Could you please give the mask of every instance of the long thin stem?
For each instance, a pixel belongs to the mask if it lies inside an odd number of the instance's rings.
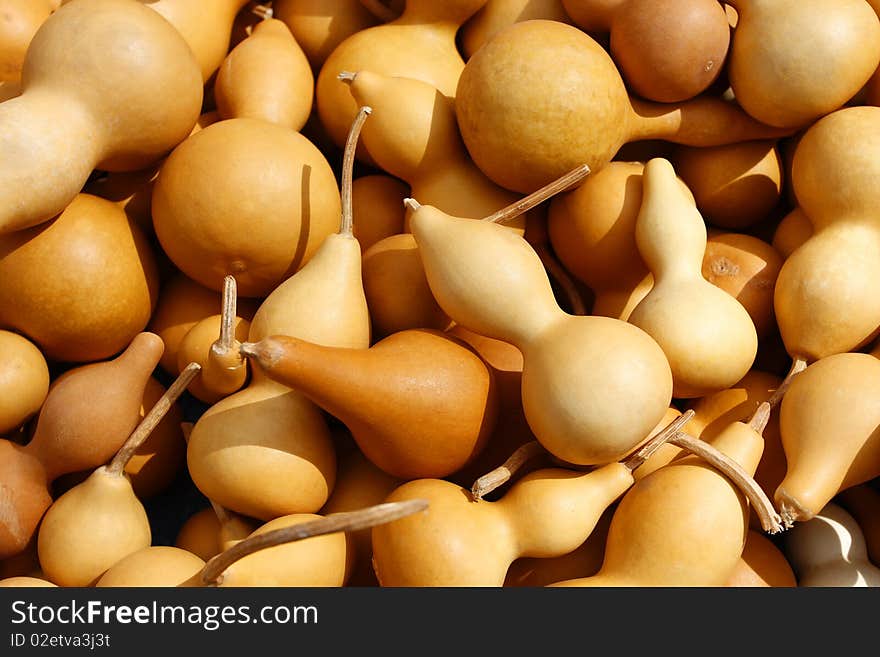
[[[341,189],[342,211],[342,220],[339,235],[353,236],[353,217],[352,200],[353,170],[358,139],[365,121],[372,111],[371,107],[363,106],[359,110],[350,128],[345,145],[343,156]]]
[[[589,175],[590,169],[588,165],[584,164],[572,170],[529,195],[482,219],[482,221],[494,223],[504,223],[517,217],[555,195],[566,190]]]
[[[779,404],[795,376],[807,368],[807,361],[801,357],[797,357],[793,361],[791,368],[785,378],[777,389],[773,393],[767,401],[772,408]]]
[[[664,444],[670,441],[671,438],[680,431],[683,426],[694,417],[695,413],[694,409],[689,409],[672,421],[672,422],[650,439],[627,459],[622,463],[631,471],[633,471],[644,463]]]
[[[227,275],[224,279],[224,284],[222,300],[221,322],[219,339],[217,345],[218,352],[225,354],[233,348],[234,338],[235,321],[237,313],[237,285],[236,280],[232,275]]]
[[[121,476],[126,465],[141,445],[162,420],[176,401],[183,393],[202,368],[198,363],[190,363],[181,373],[144,417],[114,457],[107,469],[108,473]]]
[[[496,489],[505,483],[527,462],[539,456],[548,454],[546,450],[538,441],[531,441],[524,444],[514,451],[511,455],[502,465],[483,475],[474,482],[471,488],[472,501],[482,501],[483,497]]]
[[[773,408],[769,402],[762,402],[755,411],[748,422],[749,427],[752,429],[761,436],[768,423]]]
[[[258,551],[279,545],[331,533],[355,531],[394,521],[427,509],[429,504],[427,500],[415,499],[399,502],[385,503],[350,512],[337,513],[315,520],[256,535],[241,541],[234,546],[211,559],[205,566],[201,574],[201,584],[208,586],[216,586],[222,583],[223,573],[236,562],[245,557]]]

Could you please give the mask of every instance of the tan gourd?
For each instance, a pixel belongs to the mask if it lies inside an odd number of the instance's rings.
[[[809,521],[798,524],[784,535],[785,553],[795,572],[799,587],[880,587],[880,569],[869,562],[864,536],[854,518],[841,507],[829,502]]]
[[[586,31],[594,34],[608,31],[615,15],[629,0],[562,0],[562,4],[574,23]]]
[[[0,364],[0,434],[6,434],[19,428],[39,411],[48,393],[50,381],[48,366],[44,357],[38,348],[23,336],[7,331],[0,330],[0,351],[3,355],[3,360]]]
[[[560,0],[489,0],[480,10],[464,23],[461,29],[459,39],[462,53],[466,61],[485,43],[490,40],[498,31],[512,24],[528,20],[543,19],[567,23],[571,21]]]
[[[19,83],[11,82],[0,82],[0,103],[16,97],[21,94],[21,88]]]
[[[821,510],[839,491],[880,476],[880,391],[880,360],[868,354],[846,353],[829,356],[813,363],[793,379],[782,400],[780,415],[781,436],[788,466],[786,475],[775,491],[775,501],[782,515],[798,521],[807,521]]]
[[[461,136],[474,163],[499,186],[528,194],[579,165],[587,163],[594,172],[605,166],[626,142],[659,139],[696,146],[709,146],[782,136],[786,131],[769,128],[755,121],[736,106],[718,98],[702,96],[680,104],[659,104],[630,97],[613,60],[598,43],[579,29],[556,21],[532,20],[506,27],[468,60],[457,87],[455,105]]]
[[[198,556],[206,562],[224,550],[250,535],[258,527],[259,523],[239,515],[223,510],[218,513],[220,507],[214,506],[202,510],[190,516],[180,529],[175,539],[175,547],[185,550]]]
[[[543,446],[557,457],[574,464],[602,464],[619,459],[641,442],[667,410],[672,395],[672,378],[667,359],[654,339],[637,327],[612,318],[568,315],[559,307],[540,258],[523,237],[490,221],[455,218],[429,206],[421,206],[412,213],[411,226],[421,254],[430,287],[440,306],[458,323],[475,332],[512,343],[522,351],[524,358],[522,386],[523,407],[530,427]],[[625,414],[615,411],[624,398],[628,402]]]
[[[774,233],[772,240],[772,246],[785,260],[799,247],[813,235],[813,226],[806,214],[800,208],[796,207],[781,220]]]
[[[119,560],[100,577],[95,584],[96,587],[172,587],[177,586],[189,580],[203,569],[206,562],[197,555],[177,547],[161,546],[150,546],[134,552]]]
[[[865,538],[868,556],[875,567],[880,561],[880,493],[870,482],[849,488],[838,495],[834,501],[840,505],[856,520]]]
[[[255,370],[247,387],[217,403],[201,416],[192,431],[187,454],[188,469],[196,486],[210,499],[228,509],[265,521],[293,513],[314,513],[324,505],[334,485],[336,464],[334,447],[322,412],[301,393],[275,382]],[[367,348],[370,343],[370,322],[361,276],[361,249],[353,235],[350,187],[357,136],[367,112],[362,109],[353,125],[343,162],[343,216],[340,233],[328,236],[308,264],[272,291],[252,319],[247,340],[255,342],[274,334],[288,335],[328,347]]]
[[[314,92],[314,79],[309,62],[285,23],[276,19],[268,19],[257,24],[248,37],[234,48],[225,59],[218,72],[214,87],[214,96],[221,119],[248,118],[264,120],[298,131],[303,128],[311,112]]]
[[[321,407],[346,424],[366,457],[387,473],[403,479],[444,477],[461,468],[481,450],[494,427],[497,410],[497,393],[491,372],[479,357],[455,339],[437,331],[409,330],[396,333],[378,342],[369,349],[347,349],[321,346],[286,336],[275,336],[241,346],[241,352],[254,359],[269,378],[300,391]]]
[[[54,381],[39,414],[31,441],[24,448],[0,439],[2,474],[0,478],[0,557],[7,557],[23,550],[32,536],[43,514],[52,502],[48,485],[61,474],[89,469],[105,462],[118,450],[137,423],[146,384],[161,355],[162,343],[157,336],[143,332],[137,336],[120,356],[111,361],[86,365],[70,370]]]
[[[796,587],[797,583],[794,573],[785,556],[770,539],[754,530],[748,530],[742,555],[737,565],[725,584],[728,587],[748,587],[752,588],[773,587]]]
[[[44,225],[0,236],[0,325],[19,331],[35,342],[48,359],[75,362],[95,361],[107,358],[121,351],[148,322],[157,299],[158,275],[152,250],[146,238],[117,205],[87,194],[79,194],[57,219]]]
[[[733,296],[747,311],[754,325],[758,338],[762,339],[775,329],[775,320],[773,308],[774,288],[784,260],[771,245],[756,237],[737,233],[710,233],[703,258],[702,275],[706,280]]]
[[[39,578],[21,576],[23,577],[13,577],[0,580],[0,587],[26,587],[30,588],[37,587],[47,588],[52,587],[56,587],[56,585],[46,580]]]
[[[128,0],[77,0],[62,7],[47,19],[30,44],[22,69],[22,94],[0,105],[0,152],[10,155],[0,162],[0,234],[42,223],[61,212],[79,193],[94,168],[111,171],[138,170],[156,161],[186,137],[199,115],[203,92],[198,69],[189,47],[169,23],[140,4]]]
[[[707,242],[706,228],[698,210],[677,183],[674,169],[668,160],[656,158],[646,164],[643,176],[643,198],[636,225],[635,237],[639,252],[654,276],[654,286],[632,311],[628,321],[653,337],[662,348],[671,366],[674,386],[673,397],[680,398],[700,397],[729,387],[741,379],[751,367],[757,353],[757,333],[748,312],[736,299],[707,281],[700,273]]]
[[[800,128],[841,107],[860,90],[880,64],[880,20],[865,0],[731,0],[730,4],[737,10],[739,20],[732,41],[728,69],[731,87],[740,105],[755,118],[770,125]]]
[[[16,83],[20,82],[21,70],[27,48],[37,30],[50,15],[51,10],[46,0],[1,0],[0,5],[0,16],[4,17],[0,25],[0,82],[7,82]]]
[[[699,210],[706,220],[715,226],[737,230],[753,225],[766,217],[780,200],[783,182],[783,172],[781,158],[774,140],[757,140],[735,144],[705,148],[680,147],[674,151],[673,160],[676,171],[692,192]]]
[[[281,282],[308,262],[324,239],[339,227],[340,203],[336,177],[325,156],[302,134],[262,120],[242,118],[218,122],[196,133],[176,148],[163,165],[153,188],[152,211],[156,234],[167,255],[181,271],[206,287],[220,291],[227,273],[235,276],[242,296],[258,297],[267,295]]]
[[[359,217],[354,229],[354,234],[361,246],[363,252],[384,238],[403,233],[405,217],[404,199],[411,195],[408,184],[390,176],[377,174],[358,177],[353,181],[352,194],[353,215]]]
[[[193,327],[202,320],[216,314],[221,305],[221,294],[198,284],[181,273],[177,273],[166,281],[161,288],[155,310],[148,325],[148,330],[160,336],[165,344],[165,348],[160,365],[170,376],[179,373],[178,360],[178,353],[182,340]],[[236,307],[238,316],[244,320],[250,321],[259,306],[259,299],[239,298]]]
[[[878,210],[880,199],[875,181],[880,172],[877,155],[880,150],[880,107],[853,107],[836,111],[811,126],[800,141],[794,156],[792,182],[801,208],[812,224],[815,233],[786,259],[778,277],[774,298],[778,326],[788,352],[795,361],[809,362],[837,353],[848,352],[868,343],[880,328],[880,300],[877,296],[875,282],[880,276],[880,228]]]
[[[138,425],[109,463],[98,468],[82,483],[70,489],[53,502],[42,519],[37,538],[39,561],[47,579],[60,586],[90,586],[108,569],[127,555],[150,546],[152,537],[149,519],[143,505],[137,497],[124,470],[127,462],[192,380],[198,366],[194,365],[175,380],[163,396]]]
[[[412,78],[428,83],[450,98],[455,96],[455,89],[465,64],[456,47],[456,34],[461,25],[485,4],[488,0],[452,0],[440,3],[430,0],[407,0],[403,14],[391,22],[358,31],[339,43],[321,67],[316,86],[316,104],[321,121],[333,141],[341,146],[358,106],[346,87],[336,78],[340,72],[366,70],[385,75]]]

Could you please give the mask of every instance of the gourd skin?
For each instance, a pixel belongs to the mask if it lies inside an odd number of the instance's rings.
[[[181,528],[175,539],[175,547],[179,548],[196,555],[206,562],[237,542],[245,538],[257,529],[259,523],[238,515],[230,515],[227,521],[222,524],[213,508],[208,507],[190,516]]]
[[[726,587],[796,587],[797,583],[794,573],[784,554],[778,549],[772,541],[756,531],[749,529],[741,559],[726,583]]]
[[[39,27],[50,16],[50,9],[47,4],[41,0],[1,0],[0,5],[0,16],[4,17],[0,25],[0,83],[19,83],[22,65],[28,45]]]
[[[165,546],[152,546],[132,553],[117,562],[98,579],[95,586],[100,587],[173,587],[182,584],[201,571],[206,562],[194,554],[178,548]]]
[[[56,587],[56,585],[41,578],[20,576],[18,577],[13,577],[0,580],[0,587],[41,587],[45,588]]]
[[[461,47],[465,60],[469,59],[481,46],[495,36],[497,32],[511,24],[528,20],[543,19],[566,23],[572,23],[560,0],[490,0],[462,26],[460,38]]]
[[[0,501],[0,558],[4,559],[14,556],[24,550],[31,539],[45,511],[52,503],[52,498],[48,489],[49,483],[45,469],[40,461],[23,448],[9,441],[0,439]]]
[[[16,333],[0,330],[0,354],[3,354],[3,360],[0,364],[0,434],[6,434],[19,428],[31,417],[38,412],[48,393],[50,378],[48,366],[40,350],[32,343]]]
[[[187,136],[199,116],[203,95],[201,78],[190,48],[168,22],[143,5],[127,0],[79,0],[61,7],[43,25],[32,41],[22,69],[22,95],[0,104],[0,152],[9,155],[0,162],[0,234],[36,225],[58,214],[79,193],[93,169],[118,171],[142,169],[163,156]]]
[[[792,253],[812,236],[813,232],[812,224],[801,208],[795,208],[779,222],[772,239],[772,245],[779,253],[786,260]]]
[[[403,232],[405,219],[404,199],[411,196],[410,190],[407,184],[390,176],[375,174],[354,179],[352,187],[352,201],[353,215],[358,218],[352,230],[364,253],[372,246],[383,239]]]

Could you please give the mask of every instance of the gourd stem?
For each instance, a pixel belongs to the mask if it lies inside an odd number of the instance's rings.
[[[765,493],[750,475],[735,461],[711,445],[685,433],[679,432],[670,438],[668,442],[698,456],[719,470],[733,482],[748,499],[757,513],[764,531],[774,535],[791,527],[790,521],[780,516]]]
[[[353,218],[352,197],[353,175],[354,162],[358,139],[367,116],[373,111],[369,106],[363,106],[359,110],[350,128],[346,142],[343,155],[341,190],[342,210],[342,219],[339,234],[346,236],[353,236]]]
[[[224,279],[222,302],[220,333],[216,348],[217,352],[221,355],[226,355],[232,349],[234,340],[234,328],[237,311],[237,284],[235,278],[228,274]]]
[[[640,448],[624,461],[623,465],[632,472],[643,464],[664,444],[670,441],[670,439],[678,433],[684,425],[694,417],[695,413],[694,409],[689,409],[672,421],[672,422],[650,439]]]
[[[378,19],[383,22],[387,23],[399,17],[399,14],[394,11],[379,0],[359,0],[361,5]]]
[[[217,518],[221,525],[227,524],[230,520],[230,516],[227,510],[223,507],[217,503],[212,500],[209,500],[212,508]]]
[[[482,221],[494,223],[504,223],[517,217],[555,195],[562,192],[583,179],[590,173],[590,167],[585,164],[572,170],[529,195],[482,219]]]
[[[343,71],[337,75],[337,79],[345,83],[349,84],[355,81],[357,76],[357,72]]]
[[[571,314],[581,316],[588,314],[582,298],[572,278],[546,246],[542,245],[536,246],[532,245],[542,262],[550,277],[557,282],[567,300],[571,310]]]
[[[250,12],[257,16],[263,20],[267,20],[273,18],[274,14],[272,7],[266,6],[261,4],[257,4],[251,8]]]
[[[510,457],[500,466],[478,478],[471,487],[471,494],[474,502],[482,501],[483,497],[498,488],[509,480],[526,462],[543,455],[547,455],[546,449],[537,441],[531,441],[522,445],[512,453]]]
[[[252,536],[240,542],[211,559],[201,571],[201,583],[206,586],[219,586],[222,582],[224,572],[237,561],[255,552],[275,546],[331,533],[357,531],[393,521],[427,509],[429,501],[422,499],[385,503],[350,512],[332,514],[326,517]]]
[[[779,386],[773,393],[767,401],[770,405],[772,409],[779,404],[795,376],[804,370],[807,366],[806,360],[800,357],[796,357],[793,362],[791,367],[785,378]]]
[[[761,436],[769,421],[772,410],[772,408],[769,402],[762,402],[755,411],[748,422],[748,426],[758,434]]]
[[[121,476],[126,465],[141,445],[150,435],[201,369],[199,363],[190,363],[181,373],[144,417],[114,457],[107,468],[107,472],[114,475]]]

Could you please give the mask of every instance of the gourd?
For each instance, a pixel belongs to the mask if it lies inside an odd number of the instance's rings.
[[[656,341],[636,326],[611,318],[568,315],[559,307],[539,257],[525,239],[491,221],[456,218],[414,201],[411,228],[419,247],[429,284],[441,308],[458,323],[477,333],[509,342],[521,349],[524,359],[522,386],[523,406],[528,423],[538,440],[552,455],[580,466],[602,464],[619,459],[646,437],[668,408],[672,392],[672,374],[665,356]],[[556,192],[574,183],[574,174],[553,187]],[[616,406],[626,398],[627,413],[615,413]],[[532,202],[517,203],[517,210],[528,209]],[[544,190],[531,200],[549,196]]]
[[[6,558],[23,550],[32,537],[43,514],[52,502],[49,489],[50,483],[62,474],[93,468],[109,459],[122,444],[137,422],[146,384],[161,355],[162,343],[156,335],[143,333],[136,336],[123,353],[114,360],[86,365],[69,370],[53,383],[37,418],[33,436],[29,443],[23,447],[1,440],[0,509],[0,558]]]
[[[844,508],[857,522],[865,538],[868,556],[874,565],[880,564],[880,513],[880,492],[869,483],[850,487],[843,491],[835,498],[835,502]]]
[[[5,434],[19,428],[39,411],[48,393],[50,381],[49,369],[45,359],[39,349],[31,342],[20,335],[7,331],[0,330],[0,351],[3,355],[3,361],[0,365],[0,434]]]
[[[22,65],[28,46],[37,30],[50,15],[51,10],[46,0],[3,0],[0,4],[0,13],[4,18],[0,27],[0,83],[19,83]]]
[[[413,78],[429,83],[446,96],[453,97],[464,63],[456,45],[456,34],[460,26],[485,4],[487,0],[455,0],[439,3],[432,0],[408,0],[401,16],[388,23],[360,30],[339,43],[323,64],[317,78],[316,87],[316,105],[321,122],[333,142],[340,146],[344,144],[347,130],[356,113],[358,105],[337,77],[340,72],[367,70],[386,75]]]
[[[784,554],[776,546],[772,541],[762,534],[750,529],[747,533],[744,549],[739,562],[725,584],[728,587],[796,587],[797,583],[794,573]]]
[[[108,358],[118,353],[146,326],[156,302],[158,287],[158,273],[153,253],[145,236],[115,203],[80,193],[57,218],[47,224],[0,236],[0,325],[20,332],[34,342],[48,359],[71,362],[89,362]]]
[[[40,578],[20,576],[0,580],[0,587],[34,587],[47,588],[56,587],[56,585]]]
[[[335,452],[326,422],[318,408],[301,393],[269,379],[256,369],[248,386],[209,408],[195,424],[188,445],[187,462],[194,484],[210,499],[227,509],[265,521],[293,513],[314,513],[324,505],[334,486],[336,465]],[[361,250],[352,232],[353,221],[350,190],[356,142],[368,110],[363,107],[352,127],[343,160],[343,209],[340,233],[328,236],[313,257],[302,269],[275,288],[260,306],[251,323],[248,339],[252,343],[278,333],[326,346],[366,349],[370,343],[370,322],[361,276]]]
[[[61,7],[46,20],[31,42],[22,68],[22,95],[2,103],[0,110],[0,152],[9,155],[0,162],[0,234],[40,224],[61,212],[81,190],[93,169],[124,171],[145,168],[167,153],[187,136],[199,115],[203,93],[198,68],[189,47],[168,22],[140,4],[126,0],[78,0]]]
[[[196,555],[180,548],[165,546],[150,546],[134,552],[121,559],[108,569],[95,583],[95,587],[164,587],[177,586],[187,581],[203,569],[206,562]]]
[[[742,108],[758,120],[770,125],[795,128],[804,126],[840,108],[860,90],[880,64],[880,20],[865,0],[731,0],[730,4],[737,10],[739,20],[732,40],[728,69],[731,88]]]
[[[787,474],[775,491],[775,501],[782,515],[794,521],[807,521],[816,514],[842,490],[880,476],[880,407],[877,400],[880,393],[880,360],[869,354],[859,353],[844,353],[825,357],[811,364],[793,379],[781,402],[780,423],[782,442],[787,461]]]
[[[175,539],[175,547],[187,551],[196,555],[206,562],[224,550],[247,537],[258,527],[258,523],[237,514],[231,513],[215,504],[210,507],[201,510],[189,517],[180,529]]]
[[[268,19],[258,23],[247,38],[235,47],[225,59],[218,72],[214,87],[214,96],[221,119],[244,118],[260,119],[297,131],[303,128],[311,112],[314,92],[314,78],[308,60],[285,24],[278,19]]]
[[[782,161],[775,140],[756,140],[734,144],[703,148],[678,147],[671,158],[678,174],[692,192],[697,206],[704,218],[712,225],[735,230],[744,229],[764,219],[776,206],[780,200],[783,181]]]
[[[710,146],[783,136],[786,131],[763,126],[736,106],[718,98],[701,96],[680,104],[657,104],[629,96],[613,60],[597,42],[577,28],[553,21],[533,20],[508,26],[469,59],[462,73],[455,95],[455,107],[461,136],[472,159],[485,175],[502,187],[528,194],[576,167],[586,163],[594,172],[606,165],[626,142],[659,139],[695,146]]]
[[[469,59],[483,44],[490,40],[497,32],[511,24],[536,19],[544,19],[567,23],[571,21],[560,0],[489,0],[480,10],[465,22],[461,29],[459,39],[461,50],[465,60]]]
[[[407,184],[390,176],[379,174],[371,174],[354,179],[352,189],[352,203],[354,215],[358,217],[358,221],[354,228],[354,235],[358,240],[364,253],[376,243],[387,237],[404,233],[405,211],[403,200],[411,194]]]
[[[854,518],[838,505],[829,502],[813,517],[807,522],[799,523],[784,535],[784,547],[786,555],[796,574],[799,587],[880,587],[880,569],[869,562],[864,537]]]
[[[706,229],[699,212],[677,183],[674,169],[668,159],[654,158],[646,164],[643,176],[643,197],[636,225],[635,238],[640,254],[654,275],[654,286],[632,311],[628,321],[653,337],[661,347],[669,361],[673,378],[673,398],[700,397],[729,387],[741,379],[753,364],[757,351],[757,333],[749,314],[738,301],[703,278],[701,271],[707,242]],[[718,344],[725,344],[723,352],[719,352]],[[686,316],[687,322],[679,321]]]
[[[771,244],[780,254],[784,259],[788,258],[792,253],[812,236],[813,228],[809,219],[800,207],[796,207],[780,221],[774,233]]]
[[[479,357],[455,339],[437,331],[409,330],[393,334],[367,349],[336,348],[317,345],[291,337],[274,336],[240,346],[241,352],[257,362],[265,376],[300,391],[347,426],[367,458],[387,473],[403,479],[447,476],[464,466],[481,450],[494,427],[497,410],[497,393],[491,372]]]

